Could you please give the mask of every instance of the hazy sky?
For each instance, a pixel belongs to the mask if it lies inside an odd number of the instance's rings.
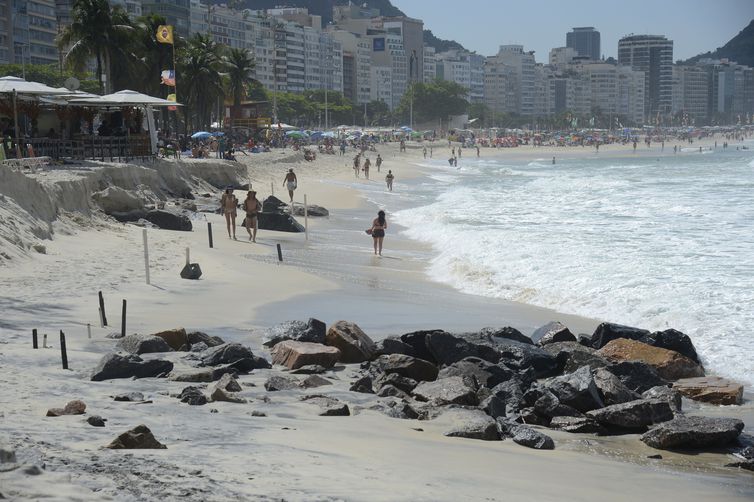
[[[392,0],[393,4],[411,17],[423,19],[425,29],[431,29],[438,38],[457,40],[468,49],[486,56],[495,54],[500,44],[521,44],[527,50],[534,50],[537,62],[546,62],[551,48],[565,45],[566,32],[577,26],[594,26],[601,34],[601,51],[605,57],[617,57],[617,43],[620,38],[628,34],[662,34],[674,41],[674,60],[684,59],[722,46],[754,19],[754,0],[539,0],[466,0],[453,2],[445,0]]]

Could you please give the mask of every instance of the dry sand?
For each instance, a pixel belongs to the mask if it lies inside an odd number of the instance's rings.
[[[389,195],[382,192],[384,174],[372,169],[372,181],[353,178],[351,153],[345,157],[320,155],[310,164],[289,150],[239,158],[249,166],[248,177],[263,199],[272,189],[284,201],[282,180],[291,166],[300,178],[295,200],[330,208],[330,219],[310,220],[310,236],[260,231],[257,245],[246,242],[244,229],[237,228],[239,241],[228,240],[221,215],[202,213],[194,222],[194,232],[149,231],[151,285],[145,284],[141,228],[99,221],[91,230],[71,225],[46,244],[48,253],[13,259],[0,270],[0,441],[15,447],[20,462],[45,466],[44,474],[0,473],[0,493],[18,499],[50,497],[59,500],[241,500],[633,500],[637,498],[695,500],[751,500],[754,495],[752,474],[718,467],[732,459],[717,453],[696,458],[662,452],[674,462],[647,460],[654,451],[640,443],[635,435],[596,440],[592,436],[555,433],[556,451],[535,451],[505,442],[487,442],[443,437],[453,413],[429,422],[391,419],[368,409],[352,417],[318,417],[314,406],[297,400],[308,391],[265,392],[262,385],[271,371],[261,370],[240,378],[249,404],[216,403],[190,407],[169,396],[187,385],[158,379],[89,382],[88,375],[102,355],[112,350],[115,342],[103,336],[119,329],[121,299],[128,299],[127,332],[147,333],[180,326],[247,344],[262,355],[260,329],[285,320],[317,317],[329,323],[339,319],[355,321],[376,339],[422,328],[445,328],[454,332],[509,324],[526,332],[557,318],[576,331],[590,332],[598,321],[510,302],[469,296],[428,281],[422,271],[431,250],[390,231],[385,259],[374,258],[361,228],[368,226],[377,205],[389,204]],[[380,147],[387,168],[394,171],[398,191],[401,180],[425,175],[420,146],[411,144],[404,155],[394,145]],[[148,425],[168,450],[123,452],[101,449],[118,434],[141,423]],[[314,390],[350,402],[352,409],[369,405],[372,396],[348,392],[356,367],[333,373],[334,385]],[[109,419],[106,428],[92,428],[79,416],[45,418],[45,410],[73,399],[84,399],[89,412]],[[579,155],[579,148],[524,148],[507,150],[482,149],[482,156],[495,154],[517,160]],[[205,274],[199,282],[179,279],[187,246]],[[599,155],[673,155],[667,144],[664,151],[632,152],[630,147],[601,147]],[[67,332],[71,372],[60,369],[57,330]],[[110,395],[140,390],[153,404],[114,403]],[[53,349],[31,351],[30,329],[49,334]],[[99,328],[96,303],[98,290],[104,293],[111,328]],[[751,417],[751,406],[704,411]],[[206,221],[213,223],[215,248],[208,249]],[[285,262],[278,264],[274,247],[281,243]],[[92,324],[93,338],[87,339],[86,322]],[[251,417],[251,410],[266,412],[267,417]],[[446,154],[446,147],[435,147],[433,155]],[[169,358],[183,364],[177,352]]]

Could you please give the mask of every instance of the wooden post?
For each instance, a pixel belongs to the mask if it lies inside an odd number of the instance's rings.
[[[108,325],[107,321],[103,295],[101,291],[99,291],[99,299],[100,311],[102,327],[106,327]]]
[[[90,339],[92,338],[91,333],[91,324],[87,323],[87,330],[88,338]]]
[[[274,196],[274,182],[271,182],[271,195]]]
[[[275,246],[277,246],[277,251],[279,262],[281,262],[283,261],[281,245],[279,243]]]
[[[304,208],[305,228],[305,240],[309,241],[308,240],[308,209],[307,196],[305,193],[304,198]]]
[[[32,337],[33,349],[38,349],[38,335],[37,330],[36,328],[32,330]]]
[[[187,266],[190,265],[190,248],[188,247],[187,246],[185,250],[186,252],[186,264]]]
[[[123,299],[122,306],[122,315],[121,336],[125,338],[126,332],[126,317],[127,303],[126,299]]]
[[[47,334],[44,334],[43,337],[43,348],[47,348]]]
[[[211,222],[208,222],[208,231],[209,247],[212,248],[213,248],[213,242],[212,229]]]
[[[143,231],[143,240],[144,252],[145,272],[146,284],[149,285],[150,283],[149,256],[148,249],[148,242],[147,231],[146,227]]]
[[[68,362],[66,346],[65,336],[62,330],[60,332],[60,348],[61,352],[62,364],[63,369],[68,369]]]

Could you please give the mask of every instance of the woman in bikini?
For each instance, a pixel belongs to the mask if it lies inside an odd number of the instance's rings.
[[[249,239],[256,243],[257,225],[257,216],[261,206],[259,202],[256,198],[256,191],[249,191],[243,204],[243,208],[246,213],[245,226],[249,235]]]
[[[384,211],[380,210],[377,217],[373,221],[371,229],[371,234],[373,238],[375,256],[376,255],[382,256],[382,249],[383,241],[387,227],[387,224]]]
[[[226,219],[227,227],[229,238],[236,239],[236,235],[235,231],[238,201],[233,192],[232,188],[228,187],[222,196],[221,201],[221,207]],[[231,235],[231,228],[232,230],[232,238]]]

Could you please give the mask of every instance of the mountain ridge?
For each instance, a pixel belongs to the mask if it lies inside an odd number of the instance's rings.
[[[704,58],[719,59],[727,58],[729,60],[745,66],[754,67],[754,19],[749,24],[723,46],[712,51],[695,56],[684,61],[685,64],[693,64]]]

